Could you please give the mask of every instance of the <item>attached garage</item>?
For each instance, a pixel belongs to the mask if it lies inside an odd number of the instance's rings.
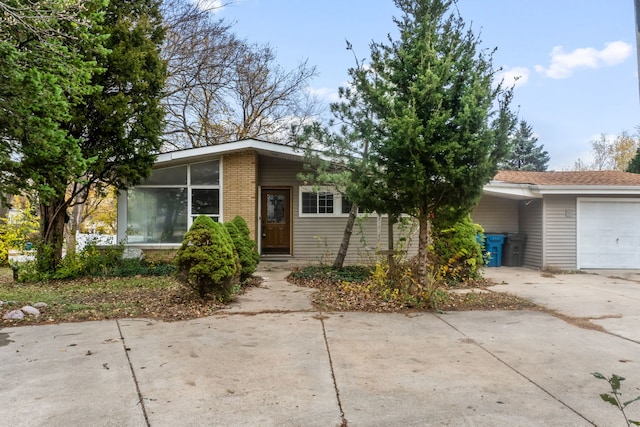
[[[623,199],[577,198],[577,252],[578,268],[632,269],[640,267],[640,199]]]
[[[515,232],[526,235],[526,244],[524,250],[524,266],[539,268],[557,268],[563,270],[596,269],[640,269],[640,175],[618,171],[578,171],[556,172],[500,171],[484,189],[484,194],[478,206],[472,214],[473,220],[491,231],[504,232]]]

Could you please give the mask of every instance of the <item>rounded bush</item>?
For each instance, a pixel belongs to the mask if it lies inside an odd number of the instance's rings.
[[[196,290],[202,298],[213,292],[220,301],[228,301],[232,293],[232,280],[237,271],[236,261],[233,243],[226,228],[209,217],[205,216],[198,216],[185,236],[182,244],[176,255],[175,261],[179,271],[179,276],[182,281]]]

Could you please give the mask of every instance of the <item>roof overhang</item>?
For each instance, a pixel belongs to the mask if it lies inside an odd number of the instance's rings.
[[[640,196],[640,186],[622,186],[600,185],[541,185],[510,183],[499,181],[492,181],[484,186],[483,193],[486,195],[517,200],[525,200],[535,198],[541,198],[545,195],[565,195],[588,196],[629,195]]]
[[[255,151],[259,154],[271,157],[276,157],[301,162],[305,160],[306,154],[304,150],[290,146],[251,139],[244,140],[202,147],[188,149],[159,154],[156,159],[154,167],[165,167],[173,165],[189,163],[195,161],[202,161],[207,159],[219,157],[225,154],[230,154],[245,151]]]
[[[521,184],[509,183],[492,181],[484,186],[483,193],[486,195],[516,200],[526,200],[534,198],[542,198],[542,194],[538,191],[537,186],[529,184]]]

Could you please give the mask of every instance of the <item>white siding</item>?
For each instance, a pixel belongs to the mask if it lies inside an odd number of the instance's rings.
[[[519,204],[519,220],[520,228],[519,232],[526,235],[526,242],[524,248],[523,261],[523,265],[528,267],[541,268],[543,265],[542,261],[543,245],[543,232],[542,209],[543,203],[542,199],[531,199],[533,200],[521,201]]]
[[[545,238],[543,251],[543,267],[552,267],[570,270],[577,269],[577,263],[576,256],[577,252],[576,239],[576,196],[550,195],[544,197],[543,216],[543,233]]]
[[[493,196],[483,196],[471,215],[474,222],[480,224],[486,233],[514,233],[519,231],[518,204],[517,200],[506,199]]]

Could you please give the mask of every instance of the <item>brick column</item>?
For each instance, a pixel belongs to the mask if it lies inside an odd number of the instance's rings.
[[[222,159],[223,179],[222,183],[223,205],[223,218],[225,222],[231,220],[237,215],[242,216],[247,223],[253,239],[257,240],[256,232],[257,224],[257,211],[258,207],[257,198],[257,153],[252,151],[237,153],[225,154]]]

